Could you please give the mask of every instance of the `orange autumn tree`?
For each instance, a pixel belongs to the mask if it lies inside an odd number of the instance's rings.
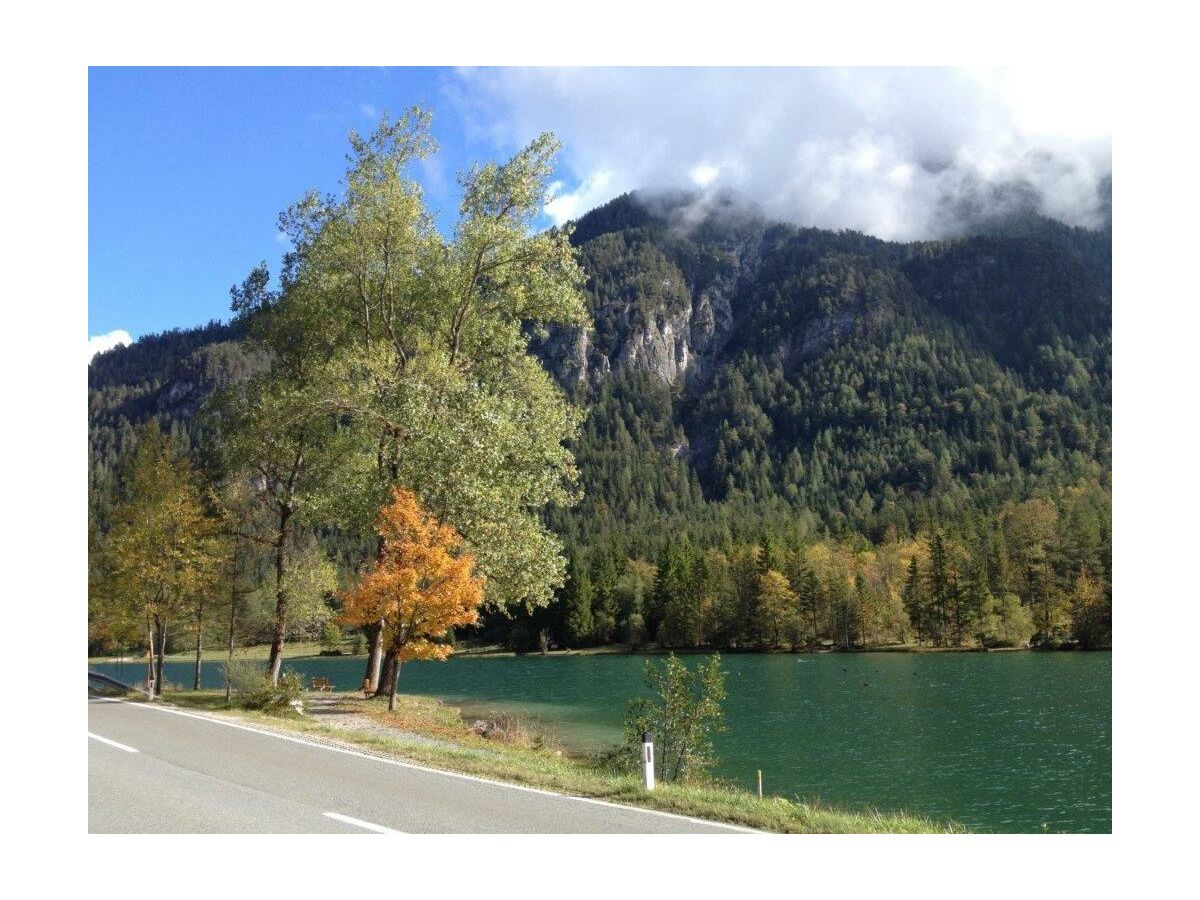
[[[381,510],[378,524],[383,550],[374,568],[360,579],[356,587],[343,596],[344,606],[342,621],[354,625],[369,625],[383,621],[385,646],[394,651],[397,664],[389,689],[389,710],[394,710],[400,662],[413,659],[445,659],[451,654],[450,644],[439,642],[454,626],[475,624],[483,594],[483,579],[472,576],[475,558],[462,550],[463,542],[458,533],[425,511],[411,490],[395,489],[392,503]]]

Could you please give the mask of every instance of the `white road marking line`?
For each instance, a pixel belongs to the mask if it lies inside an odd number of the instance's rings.
[[[401,834],[406,833],[382,826],[356,818],[333,812],[324,812],[323,816],[372,832],[386,834]]]
[[[130,753],[139,753],[137,749],[110,739],[105,738],[88,731],[88,737],[95,740],[123,751]]]
[[[139,708],[178,715],[246,731],[307,746],[418,771],[514,790],[637,813],[667,818],[744,833],[763,833],[756,829],[652,809],[621,804],[594,798],[582,797],[460,773],[444,770],[391,758],[376,756],[343,747],[320,743],[261,729],[235,722],[164,706],[114,699],[112,702]]]

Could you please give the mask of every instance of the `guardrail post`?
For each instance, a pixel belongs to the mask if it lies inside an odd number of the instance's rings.
[[[644,775],[644,786],[646,790],[651,791],[655,788],[654,754],[654,746],[650,732],[642,732],[642,755]]]

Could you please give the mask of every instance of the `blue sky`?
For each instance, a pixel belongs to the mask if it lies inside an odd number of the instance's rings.
[[[1111,73],[1074,65],[1044,69],[682,69],[678,68],[326,69],[93,69],[89,71],[89,351],[113,344],[117,329],[133,336],[227,318],[227,289],[263,258],[275,269],[284,247],[276,230],[276,215],[312,187],[333,192],[344,169],[348,130],[370,131],[379,113],[421,104],[432,109],[439,154],[418,173],[443,228],[453,221],[457,205],[456,173],[477,161],[506,157],[544,130],[553,131],[565,144],[544,210],[546,223],[567,221],[626,190],[687,187],[697,193],[697,204],[730,191],[756,204],[768,217],[807,226],[855,229],[887,239],[910,240],[959,234],[971,227],[955,210],[1004,215],[1003,197],[1033,197],[1040,213],[1076,225],[1098,225],[1104,210],[1098,188],[1111,173]]]
[[[475,159],[496,154],[496,144],[479,134],[469,138],[445,93],[451,73],[427,69],[91,69],[89,75],[89,335],[123,329],[134,335],[228,318],[228,288],[263,258],[275,269],[283,249],[275,224],[277,214],[311,187],[334,190],[344,169],[348,130],[370,131],[380,110],[399,111],[417,103],[433,107],[440,153],[422,176],[432,206],[452,215],[457,205],[455,172]]]

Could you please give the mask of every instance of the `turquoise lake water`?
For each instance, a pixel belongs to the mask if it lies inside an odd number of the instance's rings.
[[[975,830],[1009,832],[1111,832],[1111,653],[1015,653],[727,655],[727,731],[717,736],[718,776],[751,788],[761,768],[766,792],[820,800],[836,806],[904,810],[958,821]],[[400,692],[440,697],[463,707],[469,715],[502,709],[534,717],[568,747],[601,748],[618,740],[622,715],[629,698],[644,691],[641,673],[648,657],[636,655],[456,658],[444,663],[407,663],[402,671]],[[361,685],[364,659],[347,657],[305,657],[284,662],[306,676],[324,675],[341,691]],[[145,674],[141,665],[111,663],[92,667],[130,682]],[[191,664],[167,663],[167,682],[191,684]],[[223,687],[222,665],[206,662],[203,681],[206,687]]]

